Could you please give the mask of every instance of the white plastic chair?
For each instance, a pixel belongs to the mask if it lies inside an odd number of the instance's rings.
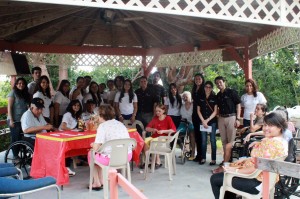
[[[104,198],[108,198],[108,173],[110,168],[118,169],[122,169],[122,175],[125,176],[125,170],[127,170],[127,178],[130,183],[131,181],[131,175],[130,168],[128,160],[128,147],[132,145],[132,151],[136,146],[136,140],[131,138],[126,138],[124,139],[119,139],[111,140],[107,142],[102,145],[101,146],[98,151],[94,152],[96,151],[91,150],[90,170],[90,174],[89,191],[93,190],[92,189],[93,177],[94,164],[96,164],[102,168],[103,184],[104,194]],[[96,161],[95,160],[95,155],[96,153],[100,153],[107,147],[111,147],[110,160],[109,165],[107,166],[103,165]]]
[[[135,120],[134,123],[130,123],[132,122],[129,120],[124,120],[123,122],[126,127],[129,128],[137,128],[137,125],[140,126],[141,130],[142,128],[142,138],[145,139],[146,133],[144,126],[142,122],[138,120]]]
[[[242,196],[243,199],[258,199],[262,198],[262,190],[257,194],[256,195],[247,193],[236,189],[232,187],[232,178],[234,177],[238,177],[242,178],[251,179],[255,178],[263,171],[261,170],[256,169],[252,174],[244,174],[233,172],[224,172],[223,186],[222,186],[220,190],[220,194],[219,199],[223,199],[226,191],[228,191],[236,194]],[[279,174],[270,172],[269,175],[269,187],[270,197],[273,198],[274,198],[275,187],[276,181],[278,175]],[[278,161],[282,161],[287,157],[285,156],[279,158],[275,159]]]
[[[150,149],[146,152],[146,158],[144,176],[146,180],[147,177],[148,167],[150,155],[153,154],[151,165],[151,172],[154,173],[154,171],[156,155],[164,155],[165,157],[165,162],[168,166],[169,174],[169,179],[171,182],[172,178],[172,174],[175,175],[176,173],[176,165],[175,152],[179,131],[172,136],[162,136],[158,137],[158,141],[152,141],[150,145]],[[173,140],[174,142],[172,148],[171,148],[170,144]]]

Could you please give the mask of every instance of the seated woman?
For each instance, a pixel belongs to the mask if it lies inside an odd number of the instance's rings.
[[[180,109],[180,114],[182,118],[182,120],[186,120],[188,123],[188,125],[185,124],[185,122],[180,122],[180,124],[178,128],[176,129],[181,133],[185,133],[188,127],[188,131],[190,139],[191,155],[188,160],[190,161],[195,159],[195,138],[194,127],[192,122],[193,104],[191,97],[191,93],[188,91],[184,91],[182,94],[183,104]]]
[[[115,119],[115,112],[114,108],[110,105],[100,105],[99,110],[99,122],[100,124],[97,130],[96,138],[94,143],[91,143],[91,146],[95,152],[100,148],[101,145],[108,141],[117,139],[130,138],[127,129],[124,124],[116,120]],[[97,165],[95,165],[94,169],[92,189],[97,191],[103,188],[102,168]],[[107,147],[101,154],[96,154],[95,159],[99,162],[104,165],[108,165],[110,160],[110,155],[111,149]],[[128,155],[128,161],[130,161],[132,157],[132,152],[133,151],[129,150]],[[88,153],[88,157],[90,161],[90,153]]]
[[[151,141],[155,140],[159,140],[157,138],[161,136],[166,136],[170,133],[176,132],[176,127],[171,117],[166,115],[166,106],[161,104],[157,104],[155,108],[156,115],[150,122],[146,127],[146,131],[152,133],[151,137],[146,138],[145,140],[144,151],[148,151]],[[155,167],[156,169],[162,166],[159,156],[157,154],[155,162]]]
[[[263,124],[263,119],[266,114],[267,110],[267,105],[263,104],[257,104],[255,110],[254,114],[252,113],[250,113],[250,126],[242,128],[240,132],[240,133],[244,139],[244,143],[245,142],[249,141],[250,137],[256,135],[255,132],[260,131],[262,130]]]
[[[59,130],[70,130],[75,129],[78,125],[78,120],[79,120],[82,113],[82,108],[81,104],[79,100],[72,100],[69,104],[66,110],[66,112],[63,116],[62,122],[60,126],[59,125]]]
[[[249,174],[253,173],[256,169],[254,166],[254,158],[259,157],[265,157],[266,154],[270,155],[270,159],[275,159],[284,156],[288,154],[288,145],[287,141],[283,137],[283,132],[288,127],[283,117],[277,113],[273,112],[264,117],[263,130],[265,137],[261,142],[255,144],[251,152],[251,157],[246,159],[239,160],[233,163],[232,164],[241,166],[239,168],[232,166],[224,167],[224,170],[227,171],[245,174]],[[260,190],[257,188],[261,185],[262,179],[262,172],[257,178],[253,179],[248,179],[236,177],[232,179],[232,185],[235,189],[252,194],[258,194]],[[212,175],[210,180],[213,193],[216,199],[218,199],[220,194],[220,189],[223,184],[224,173],[218,173]],[[224,198],[235,198],[235,194],[228,192],[227,191]]]

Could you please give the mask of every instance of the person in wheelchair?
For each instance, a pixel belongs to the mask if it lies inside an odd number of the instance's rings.
[[[44,101],[40,98],[33,98],[31,102],[30,107],[22,116],[21,119],[21,123],[22,129],[24,133],[24,137],[23,139],[28,142],[34,146],[36,134],[44,132],[46,132],[53,129],[52,125],[47,123],[44,118],[42,114],[42,113],[44,106]]]
[[[183,134],[188,130],[190,141],[190,156],[188,160],[191,161],[195,159],[195,140],[194,127],[192,121],[193,106],[191,97],[191,93],[188,91],[184,91],[182,94],[183,105],[181,106],[180,110],[180,114],[182,118],[178,128],[176,129],[181,133],[179,134]]]
[[[263,124],[263,119],[266,114],[267,110],[267,105],[265,104],[257,104],[254,113],[250,113],[250,126],[242,128],[240,131],[241,138],[244,140],[244,143],[248,142],[252,134],[253,135],[255,135],[255,132],[260,131],[262,130]],[[249,134],[250,136],[248,136]]]
[[[288,155],[288,142],[284,139],[283,134],[287,126],[284,118],[280,114],[273,112],[264,117],[263,130],[265,137],[260,143],[255,143],[251,152],[251,157],[249,158],[239,160],[234,162],[229,165],[231,166],[224,167],[225,172],[227,171],[245,174],[249,174],[253,173],[256,169],[254,163],[254,158],[259,157],[265,157],[266,154],[270,155],[270,159],[275,159],[284,156]],[[261,183],[263,179],[262,172],[257,178],[249,179],[244,178],[240,177],[236,177],[232,179],[232,185],[235,189],[252,194],[258,194],[261,189]],[[218,173],[212,175],[210,180],[213,193],[216,199],[218,199],[220,194],[220,189],[223,184],[224,173]],[[236,198],[235,194],[228,192],[227,191],[224,198]]]

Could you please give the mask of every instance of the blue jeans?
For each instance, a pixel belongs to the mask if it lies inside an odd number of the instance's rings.
[[[10,120],[8,118],[7,123],[10,129],[10,133],[11,139],[10,138],[11,144],[17,141],[18,141],[22,140],[23,134],[22,136],[23,130],[22,132],[21,122],[16,122],[14,123],[14,127],[10,127],[9,124],[10,124]],[[13,147],[12,152],[13,150],[13,154],[16,158],[17,157],[20,149],[18,148],[20,147]]]
[[[216,160],[216,123],[214,123],[209,126],[212,126],[212,132],[210,134],[211,150],[211,160]],[[201,132],[202,142],[201,147],[202,159],[206,159],[207,145],[207,132]]]

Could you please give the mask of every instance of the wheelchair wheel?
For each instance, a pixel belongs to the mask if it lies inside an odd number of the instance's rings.
[[[5,163],[11,163],[20,168],[21,170],[26,172],[28,178],[30,176],[29,174],[29,170],[31,165],[33,154],[33,149],[34,147],[29,142],[25,141],[18,141],[13,143],[8,147],[8,148],[5,154],[5,155],[4,159]],[[16,158],[13,154],[13,149],[19,150],[18,155]]]
[[[280,179],[278,183],[276,183],[275,188],[275,194],[274,198],[277,199],[283,199],[288,198],[295,193],[299,185],[300,181],[298,178],[296,178],[285,176],[280,176]]]

